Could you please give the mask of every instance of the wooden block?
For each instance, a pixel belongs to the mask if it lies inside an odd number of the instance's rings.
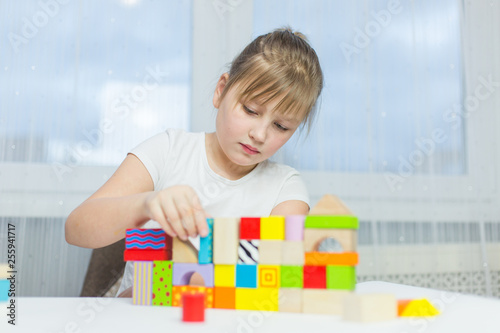
[[[256,240],[260,239],[260,217],[242,217],[240,223],[240,240]]]
[[[281,280],[280,273],[280,266],[276,265],[257,265],[258,275],[258,288],[279,288]]]
[[[258,263],[265,265],[281,265],[282,261],[282,245],[283,241],[273,240],[260,240],[259,249],[259,254]]]
[[[10,280],[4,279],[0,279],[0,303],[3,302],[7,302],[9,299],[8,292],[9,294],[10,284]]]
[[[236,267],[236,288],[257,288],[258,283],[257,282],[257,265],[245,265],[238,264]]]
[[[214,252],[213,263],[218,264],[235,265],[238,259],[239,235],[239,218],[214,218],[214,225],[213,238]]]
[[[172,260],[172,251],[167,249],[155,250],[145,250],[129,249],[125,249],[124,254],[124,261],[149,261]]]
[[[147,250],[160,250],[164,249],[171,250],[172,248],[172,238],[168,235],[161,229],[151,229],[136,228],[132,229],[126,229],[125,246],[126,249]]]
[[[400,317],[404,310],[412,300],[408,299],[404,299],[406,300],[399,300],[397,301],[398,309],[398,317],[399,315]]]
[[[338,197],[333,195],[327,194],[322,197],[317,204],[313,207],[309,213],[309,215],[353,215],[351,211],[347,207]]]
[[[175,263],[198,263],[198,252],[196,248],[192,245],[190,241],[183,241],[177,237],[173,238],[172,261]]]
[[[395,296],[391,294],[364,294],[350,293],[344,297],[343,303],[342,318],[345,320],[359,322],[372,322],[392,320],[397,318],[397,302]]]
[[[341,290],[310,289],[303,289],[302,310],[303,313],[332,314],[330,315],[341,315],[343,310],[343,299],[352,292]]]
[[[299,288],[279,288],[279,312],[285,312],[302,313],[302,295],[303,289]]]
[[[439,311],[426,299],[417,299],[415,300],[411,300],[401,312],[399,316],[404,317],[426,317],[438,315]]]
[[[203,280],[205,287],[214,287],[214,264],[206,264],[184,263],[174,263],[173,269],[173,273],[172,284],[175,286],[189,285],[191,277],[194,273],[200,274]]]
[[[172,306],[172,279],[173,275],[172,273],[173,265],[173,261],[153,261],[153,278],[152,301],[152,305],[165,306]]]
[[[259,288],[255,289],[245,288],[236,288],[236,309],[243,310],[273,311],[278,311],[279,307],[279,288]]]
[[[330,215],[326,216],[322,215],[310,215],[305,218],[304,228],[334,229],[358,229],[359,225],[358,218],[354,216],[336,216]]]
[[[200,237],[200,249],[198,253],[198,263],[203,264],[211,264],[213,261],[213,218],[207,218],[208,234],[206,237]]]
[[[282,254],[281,265],[298,265],[303,266],[305,261],[305,257],[304,246],[302,241],[283,241],[282,244]]]
[[[315,252],[305,252],[305,265],[319,266],[336,265],[343,265],[354,266],[358,264],[358,253],[354,252],[335,253]]]
[[[357,252],[357,234],[356,230],[348,229],[304,229],[304,251],[309,252],[318,251],[320,247],[321,243],[330,238],[332,238],[337,241],[341,245],[341,249],[329,251],[326,252]]]
[[[0,264],[0,280],[4,280],[10,277],[11,274],[7,272],[10,271],[11,271],[8,264]]]
[[[289,215],[291,216],[286,216],[285,221],[285,240],[290,241],[303,241],[304,223],[306,216],[302,215]]]
[[[214,286],[221,287],[235,287],[235,266],[237,265],[216,265],[218,264],[214,265]]]
[[[330,265],[326,267],[326,277],[327,289],[350,290],[354,290],[356,283],[356,275],[354,266],[332,266]]]
[[[269,217],[261,217],[260,230],[260,239],[262,240],[266,239],[267,240],[285,240],[285,217],[281,216],[271,216]]]
[[[138,305],[151,305],[152,296],[153,274],[153,261],[134,261],[134,278],[132,294],[133,304]]]
[[[259,250],[260,240],[240,240],[238,250],[238,264],[258,264],[260,256],[259,255]]]
[[[280,269],[281,280],[280,287],[283,288],[303,288],[303,266],[289,266],[283,265]]]
[[[322,289],[326,289],[326,266],[309,266],[305,265],[303,268],[303,287],[306,288]]]
[[[172,293],[172,306],[177,307],[182,307],[182,295],[186,293],[191,294],[203,293],[205,296],[205,308],[214,308],[214,288],[198,286],[173,286]]]
[[[214,287],[214,308],[225,309],[235,309],[236,289],[237,288],[231,287]]]

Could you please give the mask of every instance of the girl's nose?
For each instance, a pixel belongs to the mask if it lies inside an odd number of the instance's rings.
[[[265,141],[267,133],[267,129],[266,126],[259,124],[257,124],[251,128],[249,134],[252,139],[258,142],[262,142],[261,143]]]

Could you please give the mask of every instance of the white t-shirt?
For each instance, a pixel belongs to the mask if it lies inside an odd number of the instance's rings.
[[[149,172],[154,183],[154,190],[158,191],[176,185],[189,185],[195,190],[205,211],[210,215],[214,217],[269,216],[273,208],[283,201],[296,200],[305,201],[309,206],[309,198],[306,186],[296,170],[288,166],[271,162],[267,160],[260,163],[247,175],[237,180],[229,180],[215,173],[209,166],[205,147],[205,133],[190,133],[183,130],[169,129],[151,138],[132,149],[131,153],[138,157]],[[133,285],[133,272],[131,263],[127,263],[123,279],[118,294]],[[159,224],[154,221],[149,221],[143,228],[158,228]]]

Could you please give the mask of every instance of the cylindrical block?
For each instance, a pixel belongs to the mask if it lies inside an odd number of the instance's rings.
[[[197,293],[193,294],[185,293],[182,298],[183,310],[183,321],[188,322],[204,322],[205,306],[205,295],[202,293]]]
[[[285,225],[285,240],[290,241],[302,241],[304,233],[304,225],[305,215],[292,215],[286,216]]]

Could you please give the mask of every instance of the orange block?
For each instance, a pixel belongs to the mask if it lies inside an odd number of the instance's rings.
[[[235,287],[214,287],[215,298],[214,307],[214,308],[225,309],[235,309],[235,305],[236,293]]]
[[[172,291],[172,306],[182,307],[182,295],[185,293],[193,294],[200,293],[205,293],[205,308],[214,308],[214,288],[210,288],[202,286],[173,286]]]
[[[358,264],[358,253],[356,252],[330,253],[322,252],[305,252],[305,265],[319,266],[334,265],[354,266]]]
[[[409,304],[412,300],[399,300],[397,301],[398,311],[398,316],[401,316],[404,310]]]

